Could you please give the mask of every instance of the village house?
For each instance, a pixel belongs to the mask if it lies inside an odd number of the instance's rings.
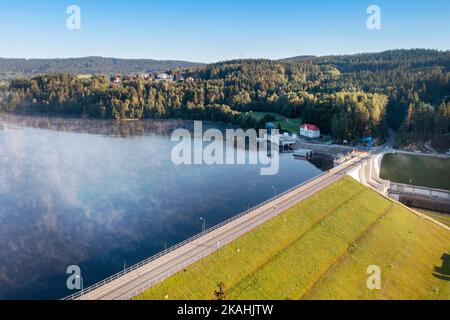
[[[148,73],[142,73],[138,76],[142,79],[145,80],[150,80],[152,79],[152,75]]]
[[[173,76],[170,75],[166,73],[159,73],[156,78],[156,80],[163,81],[171,81],[173,80]]]
[[[310,138],[320,138],[321,132],[320,134],[320,129],[316,126],[312,124],[304,124],[300,126],[300,136],[302,136]]]
[[[118,75],[117,75],[113,77],[112,82],[116,84],[120,84],[122,80],[120,76]]]
[[[184,75],[183,73],[179,72],[178,71],[175,75],[175,81],[183,81],[185,80]]]

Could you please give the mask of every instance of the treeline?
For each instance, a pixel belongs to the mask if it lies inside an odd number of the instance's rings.
[[[445,123],[436,132],[436,127],[428,124],[423,128],[415,130],[411,124],[422,123],[422,112],[411,112],[411,106],[427,105],[434,115],[442,113],[440,106],[448,103],[450,94],[449,73],[450,52],[423,50],[397,50],[378,54],[304,59],[297,61],[243,60],[230,61],[182,71],[187,76],[193,76],[196,81],[147,81],[140,79],[124,81],[119,85],[113,85],[108,77],[99,75],[86,79],[67,74],[50,74],[27,79],[12,80],[7,91],[2,94],[1,109],[6,110],[31,110],[37,112],[59,113],[98,118],[134,119],[149,118],[180,118],[211,120],[237,124],[243,127],[262,127],[264,123],[258,123],[249,115],[248,111],[263,111],[279,113],[291,118],[302,117],[303,121],[317,124],[324,133],[328,133],[338,140],[357,140],[366,135],[382,136],[386,132],[388,125],[396,129],[403,128],[408,115],[408,129],[403,129],[405,139],[421,139],[448,129],[449,116],[442,116],[438,123]]]
[[[0,58],[0,79],[10,78],[15,75],[30,77],[50,73],[92,74],[103,74],[107,75],[119,73],[120,74],[125,74],[151,72],[179,68],[190,68],[203,66],[203,64],[184,61],[170,60],[132,59],[124,59],[97,57],[84,57],[82,58],[50,59],[22,59]]]
[[[450,133],[450,102],[445,103],[443,102],[435,107],[429,104],[422,102],[411,103],[408,108],[407,115],[401,127],[400,128],[398,138],[400,143],[405,144],[428,140]]]
[[[211,79],[192,82],[163,82],[136,80],[127,81],[118,86],[111,87],[109,79],[101,76],[83,80],[68,74],[54,74],[34,78],[11,81],[9,93],[5,98],[3,105],[4,111],[23,110],[41,113],[51,113],[99,118],[132,119],[152,118],[156,119],[167,118],[198,119],[217,121],[236,124],[243,127],[264,128],[264,123],[258,123],[246,111],[273,111],[286,114],[292,117],[303,117],[306,121],[318,124],[325,133],[330,132],[338,139],[357,139],[360,135],[372,134],[379,127],[387,104],[387,99],[384,95],[359,92],[343,92],[328,94],[309,94],[303,91],[286,93],[281,90],[280,83],[273,83],[273,89],[258,87],[257,95],[242,82],[238,84],[232,81]]]
[[[255,127],[259,124],[250,116],[232,109],[226,105],[218,103],[205,103],[205,96],[198,83],[190,82],[169,82],[145,81],[141,79],[125,81],[119,86],[112,86],[109,77],[103,76],[94,76],[89,79],[84,79],[68,74],[50,74],[27,79],[19,79],[10,81],[9,90],[3,94],[3,100],[0,106],[0,110],[78,116],[86,116],[91,118],[124,120],[149,118],[158,119],[193,119],[217,121],[227,123],[232,123],[246,128]]]

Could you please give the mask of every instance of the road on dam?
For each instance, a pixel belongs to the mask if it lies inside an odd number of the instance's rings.
[[[66,298],[67,299],[94,300],[123,300],[130,299],[141,293],[146,289],[160,282],[229,243],[309,197],[337,181],[361,163],[369,158],[370,154],[364,154],[347,161],[314,179],[309,181],[250,211],[208,232],[193,240],[183,244],[175,249],[158,257],[99,283],[83,290],[78,293]]]

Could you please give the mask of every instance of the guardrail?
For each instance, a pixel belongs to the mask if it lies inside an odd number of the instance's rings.
[[[222,222],[212,227],[165,250],[124,270],[113,275],[78,292],[61,299],[64,300],[73,300],[81,297],[86,294],[127,274],[141,267],[178,249],[183,246],[196,240],[220,228],[225,225],[242,217],[257,209],[258,209],[288,194],[317,179],[322,177],[339,167],[335,167],[328,171],[326,171],[319,175],[289,189],[273,197]]]
[[[200,252],[193,257],[183,263],[183,264],[172,267],[161,275],[145,282],[136,289],[132,291],[132,293],[128,294],[124,300],[131,300],[144,292],[148,289],[180,271],[187,268],[192,264],[200,260],[206,256],[216,251],[220,248],[232,242],[237,238],[244,235],[250,231],[254,229],[254,226],[247,226],[221,240],[220,243],[220,247],[210,246],[206,249]],[[276,213],[271,213],[266,216],[274,217],[278,214]],[[263,220],[268,218],[265,216]]]

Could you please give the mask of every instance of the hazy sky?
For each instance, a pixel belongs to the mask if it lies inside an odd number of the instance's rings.
[[[208,62],[238,58],[280,58],[308,54],[321,55],[365,52],[399,48],[429,48],[450,50],[450,0],[347,0],[343,1],[305,0],[141,0],[118,1],[114,0],[41,0],[37,1],[21,0],[0,0],[0,56],[34,58],[99,56],[131,58],[174,59]],[[381,8],[382,30],[370,30],[366,28],[367,7],[374,4]],[[73,4],[81,8],[81,30],[70,30],[66,28],[67,7]]]

